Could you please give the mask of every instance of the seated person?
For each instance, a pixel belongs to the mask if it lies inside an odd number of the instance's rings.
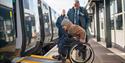
[[[75,38],[77,39],[75,40],[80,40],[80,42],[84,43],[85,42],[86,34],[84,29],[78,25],[73,24],[72,22],[67,19],[64,19],[61,24],[64,30],[70,35]]]
[[[86,34],[84,29],[78,25],[73,24],[72,22],[67,19],[64,19],[61,24],[65,32],[65,34],[63,34],[63,35],[59,40],[58,46],[59,50],[58,48],[59,55],[55,56],[52,57],[55,58],[59,59],[59,58],[61,54],[64,58],[66,56],[67,52],[66,50],[68,50],[70,49],[63,46],[68,45],[72,42],[72,39],[69,38],[72,37],[76,40],[78,40],[82,43],[85,43]],[[64,51],[64,50],[65,50],[66,51]]]

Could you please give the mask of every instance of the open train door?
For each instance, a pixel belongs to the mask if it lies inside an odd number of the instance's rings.
[[[32,53],[36,53],[38,52],[40,48],[39,48],[41,45],[42,39],[41,41],[40,34],[41,34],[40,31],[39,17],[38,12],[38,5],[37,7],[38,1],[36,0],[17,0],[15,1],[16,7],[15,6],[16,10],[16,18],[17,24],[16,22],[17,26],[17,31],[16,46],[16,52],[18,57],[18,55],[21,56],[30,55]]]

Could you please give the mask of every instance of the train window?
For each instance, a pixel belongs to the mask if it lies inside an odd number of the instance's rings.
[[[117,6],[117,13],[123,12],[122,11],[122,0],[117,0],[117,4],[116,2]]]
[[[0,56],[1,54],[6,56],[7,55],[13,55],[14,54],[15,46],[15,36],[16,32],[15,31],[14,22],[12,17],[13,17],[12,13],[12,9],[9,7],[4,7],[4,5],[2,6],[0,6]]]
[[[57,14],[56,16],[57,13],[52,9],[51,11],[52,15],[52,19],[53,29],[54,31],[53,32],[56,37],[57,35],[55,34],[58,34],[57,30],[58,30],[56,26]]]
[[[43,6],[47,11],[48,9],[47,5],[43,3]]]
[[[114,30],[114,20],[111,20],[111,30]]]
[[[44,13],[43,15],[44,21],[45,32],[45,36],[46,34],[47,36],[51,33],[51,29],[50,26],[51,28],[50,24],[49,17],[48,13]]]
[[[10,8],[12,8],[13,7],[12,2],[12,0],[0,0],[0,4],[1,4]]]
[[[29,9],[29,0],[25,0],[23,1],[24,5],[24,8]]]
[[[44,17],[43,18],[45,22],[49,23],[49,17],[48,13],[44,13],[43,15]]]
[[[112,19],[114,12],[115,14],[116,9],[115,11],[115,5],[114,7],[115,1],[114,0],[110,0],[113,2],[110,2],[110,15],[112,16],[110,16]]]
[[[33,32],[34,33],[36,32],[34,31],[35,29],[32,23],[33,23],[34,19],[34,16],[30,15],[31,14],[27,15],[25,13],[25,25],[26,35],[27,45],[30,45],[30,43],[33,42],[32,39],[36,40],[32,37]]]
[[[25,41],[26,46],[26,50],[25,51],[29,50],[30,49],[35,47],[37,42],[38,40],[39,42],[38,37],[41,35],[37,35],[41,33],[40,32],[39,26],[40,28],[39,21],[38,11],[37,4],[37,0],[29,0],[31,1],[27,0],[25,3],[25,0],[23,0],[24,10],[24,23],[25,29],[24,27],[26,34],[26,43]],[[25,7],[25,5],[27,6],[29,7]]]
[[[123,0],[124,6],[124,12],[125,10],[125,0]]]
[[[116,29],[119,30],[123,30],[123,24],[122,15],[120,15],[116,17]]]
[[[43,15],[44,29],[45,37],[44,42],[48,43],[49,42],[51,41],[52,33],[52,28],[51,19],[49,6],[44,2],[42,2],[42,9],[43,13],[42,11]]]

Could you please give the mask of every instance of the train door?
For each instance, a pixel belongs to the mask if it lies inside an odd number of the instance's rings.
[[[51,28],[50,29],[52,30],[51,33],[52,34],[51,36],[50,43],[53,39],[53,35],[54,37],[53,31],[54,31],[53,24],[54,26],[52,19],[52,12],[50,11],[52,11],[51,7],[49,7],[49,11],[50,15],[49,13],[50,18],[50,22]]]
[[[15,21],[13,19],[13,13],[12,12],[13,6],[12,2],[13,4],[12,0],[7,1],[9,0],[0,0],[0,58],[2,54],[2,56],[5,56],[8,58],[10,58],[14,55],[15,49],[15,40],[16,36]]]
[[[58,28],[56,26],[57,16],[58,18],[56,11],[54,11],[51,7],[51,17],[52,25],[53,29],[52,27],[53,31],[53,35],[52,40],[59,38],[58,37]]]
[[[52,35],[52,31],[51,24],[52,26],[50,18],[51,17],[50,14],[49,7],[46,3],[42,1],[42,12],[44,25],[44,33],[45,35],[44,44],[46,44],[50,43]]]
[[[36,46],[37,48],[40,44],[40,27],[39,20],[38,9],[37,5],[38,6],[37,0],[23,0],[24,10],[24,26],[26,27],[24,27],[26,35],[26,44],[25,42],[26,46],[26,50],[24,51],[28,52],[28,54],[32,52],[39,51],[37,50]],[[36,49],[34,49],[35,47]]]
[[[39,51],[39,49],[38,49],[41,44],[40,43],[40,27],[39,20],[38,9],[38,5],[37,0],[21,0],[17,1],[17,17],[18,25],[17,27],[18,31],[17,29],[18,33],[17,43],[16,47],[21,49],[21,56],[29,55],[29,54]],[[20,39],[21,38],[23,39]]]

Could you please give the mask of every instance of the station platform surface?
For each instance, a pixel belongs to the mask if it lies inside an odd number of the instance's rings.
[[[89,41],[94,50],[96,58],[95,56],[95,60],[94,63],[125,63],[125,59],[122,58],[111,51],[98,43],[97,43],[95,39],[92,39]]]
[[[108,49],[101,45],[97,42],[95,42],[97,41],[93,38],[89,40],[89,42],[94,50],[95,54],[95,59],[93,63],[125,63],[125,59],[122,58],[114,53]],[[56,45],[55,47],[50,50],[45,56],[49,56],[58,55],[58,51],[57,53],[58,49]],[[89,62],[88,61],[88,63],[89,63]]]
[[[97,42],[95,42],[97,41],[93,38],[89,40],[89,42],[94,50],[95,54],[95,59],[93,63],[125,63],[125,59],[124,59],[110,51],[110,50],[101,45]],[[33,55],[26,57],[23,58],[17,61],[21,62],[19,63],[60,63],[62,62],[52,58],[53,55],[58,55],[58,50],[57,45],[54,47],[47,53],[43,56]],[[65,63],[71,63],[69,61]],[[91,62],[86,62],[89,63]]]

